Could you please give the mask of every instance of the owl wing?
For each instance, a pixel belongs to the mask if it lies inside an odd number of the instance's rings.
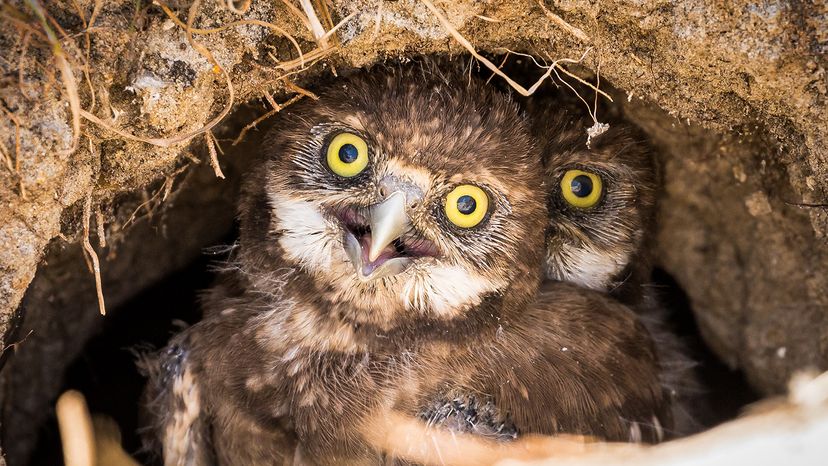
[[[214,457],[210,440],[209,422],[202,408],[202,391],[191,367],[190,354],[186,331],[173,339],[167,347],[153,357],[143,357],[139,364],[148,376],[149,380],[144,394],[146,414],[148,418],[149,428],[144,440],[145,446],[156,452],[163,451],[163,458],[165,466],[196,466],[214,464]]]
[[[470,347],[466,355],[457,359],[456,374],[473,369],[473,374],[457,385],[447,384],[444,392],[428,398],[419,416],[432,425],[441,425],[453,430],[494,436],[502,440],[528,433],[552,434],[563,433],[586,435],[613,441],[660,441],[671,423],[668,397],[661,385],[658,362],[650,336],[631,310],[607,296],[564,283],[552,282],[545,285],[536,302],[511,322],[506,322],[496,338]]]

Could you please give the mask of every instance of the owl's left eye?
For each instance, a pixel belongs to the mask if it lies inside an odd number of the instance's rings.
[[[595,174],[581,170],[573,169],[566,172],[561,181],[560,185],[563,197],[570,205],[580,208],[589,208],[595,206],[601,198],[603,187],[601,177]]]
[[[369,161],[367,144],[364,139],[354,133],[343,132],[336,135],[329,143],[326,152],[326,161],[329,168],[334,174],[346,178],[354,177],[362,172],[366,167]]]
[[[445,209],[446,215],[452,223],[462,228],[471,228],[476,226],[482,222],[488,211],[489,200],[486,192],[478,186],[467,184],[456,186],[446,197]]]

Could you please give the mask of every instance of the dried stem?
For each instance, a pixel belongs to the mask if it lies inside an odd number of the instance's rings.
[[[310,0],[298,0],[306,17],[308,18],[311,32],[319,46],[324,49],[328,47],[327,39],[325,37],[326,32],[315,12],[312,4]]]
[[[295,18],[299,19],[308,31],[312,32],[312,28],[308,19],[302,11],[293,4],[291,0],[282,0],[282,3],[287,7],[290,12]]]
[[[254,25],[272,29],[289,40],[303,61],[303,53],[300,46],[294,37],[282,28],[272,23],[253,19],[242,20],[234,21],[216,28],[203,29],[190,27],[189,29],[192,34],[201,35],[207,35],[217,33],[241,25]],[[173,22],[179,26],[186,29],[187,25],[178,18],[163,2],[156,0],[156,2]]]

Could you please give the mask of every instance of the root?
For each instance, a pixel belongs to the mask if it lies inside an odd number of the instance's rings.
[[[210,157],[210,164],[214,171],[216,177],[222,179],[226,179],[220,167],[217,154],[216,147],[217,145],[221,151],[221,149],[217,141],[211,131],[207,131],[205,134],[206,143]]]
[[[147,198],[145,190],[144,193],[144,201],[137,207],[133,211],[121,227],[125,229],[133,223],[145,217],[138,217],[138,213],[143,209],[147,210],[146,217],[151,218],[154,210],[162,203],[166,201],[172,190],[176,177],[187,170],[193,164],[200,164],[199,160],[186,153],[185,152],[184,156],[193,162],[191,164],[187,164],[179,168],[172,173],[166,176],[163,184],[152,196]],[[160,199],[153,207],[152,203],[161,195]]]
[[[582,62],[591,50],[589,47],[578,60],[565,58],[553,60],[550,65],[540,65],[533,56],[515,52],[505,49],[508,53],[529,57],[539,68],[547,69],[542,76],[531,86],[527,89],[512,79],[501,69],[508,57],[508,54],[499,67],[477,52],[473,45],[458,31],[434,5],[430,0],[420,0],[424,5],[432,12],[447,32],[477,60],[498,76],[502,78],[515,90],[523,96],[531,96],[554,73],[558,80],[571,89],[586,106],[595,124],[592,129],[595,135],[606,130],[607,126],[598,122],[597,117],[597,94],[601,95],[612,102],[612,98],[596,86],[586,81],[562,67],[561,63],[578,64]],[[584,98],[567,82],[560,76],[559,71],[594,90],[596,94],[596,104],[591,108]],[[550,12],[538,2],[548,17],[584,42],[590,40],[581,30],[570,25],[557,16]]]
[[[282,2],[287,9],[288,7],[288,11],[304,25],[308,31],[312,31],[312,27],[309,20],[306,15],[293,4],[291,0],[282,0]]]
[[[255,128],[261,122],[277,114],[284,108],[296,102],[305,96],[305,94],[299,94],[294,96],[286,102],[282,104],[277,104],[269,94],[265,96],[272,108],[273,109],[269,111],[244,127],[236,138],[232,143],[234,147],[243,140],[248,131]]]
[[[107,244],[106,242],[105,223],[104,216],[99,205],[95,211],[95,218],[97,230],[98,242],[99,248],[105,248]]]
[[[189,27],[189,31],[193,34],[200,35],[205,35],[217,33],[241,25],[254,25],[264,27],[275,31],[290,41],[296,51],[301,59],[303,55],[301,48],[295,38],[284,29],[272,23],[259,20],[250,19],[234,21],[216,28],[202,29]],[[183,22],[163,2],[156,0],[155,3],[159,5],[166,15],[177,25],[188,30],[187,24]]]
[[[318,96],[312,92],[297,85],[290,80],[286,78],[282,81],[284,81],[286,87],[296,93],[309,98],[313,100],[319,100]]]
[[[497,66],[489,60],[478,53],[474,47],[447,19],[434,5],[430,0],[420,0],[432,13],[438,20],[447,32],[476,59],[498,76],[502,78],[516,91],[524,96],[531,96],[543,83],[546,79],[550,78],[552,73],[557,69],[561,70],[566,74],[573,76],[558,65],[561,63],[568,63],[575,64],[580,63],[591,49],[587,49],[583,56],[579,60],[569,59],[558,59],[548,66],[539,66],[546,68],[546,72],[531,86],[527,89],[512,79]],[[611,101],[610,96],[596,88],[592,85],[578,78],[575,78],[599,92]]]
[[[546,8],[542,1],[536,0],[536,2],[545,14],[554,24],[572,35],[582,42],[587,43],[591,42],[591,39],[580,29],[571,25],[565,21],[559,16],[553,13]]]
[[[300,66],[300,71],[305,68],[308,63],[315,61],[325,56],[336,48],[330,47],[320,47],[309,54],[303,53],[297,41],[283,29],[271,23],[257,20],[239,20],[218,28],[206,29],[198,29],[192,27],[200,1],[194,1],[189,9],[187,23],[182,22],[163,2],[156,0],[156,2],[174,23],[185,29],[189,44],[213,65],[215,69],[223,75],[228,91],[228,100],[221,113],[199,129],[176,136],[167,138],[148,138],[135,135],[114,126],[91,113],[81,109],[79,113],[84,118],[128,140],[142,142],[161,147],[168,147],[188,141],[201,134],[209,131],[225,118],[232,108],[235,101],[235,91],[229,74],[215,59],[212,53],[205,47],[193,39],[193,34],[201,35],[215,33],[239,25],[256,25],[272,29],[288,39],[293,45],[299,55],[297,59],[281,64],[272,54],[268,54],[277,64],[276,68],[286,72]],[[322,31],[318,39],[325,42],[338,29],[356,14],[351,14],[327,32]],[[219,168],[217,175],[221,172]]]
[[[89,238],[91,210],[92,194],[91,190],[86,199],[83,212],[83,233],[82,246],[87,255],[87,263],[90,267],[95,279],[96,291],[100,315],[106,315],[106,311],[102,287],[102,283],[100,269],[100,264],[98,256],[91,244]]]

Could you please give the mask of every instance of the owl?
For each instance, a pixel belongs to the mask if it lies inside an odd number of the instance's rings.
[[[510,97],[460,73],[424,66],[376,68],[335,83],[315,101],[288,108],[263,144],[260,160],[245,182],[239,209],[239,242],[220,277],[203,298],[204,319],[175,336],[164,349],[143,364],[149,376],[146,398],[149,446],[162,450],[165,464],[378,464],[393,458],[369,445],[364,434],[372,420],[390,411],[421,419],[443,428],[478,433],[504,442],[527,433],[573,433],[629,441],[631,425],[659,426],[669,422],[669,402],[661,388],[654,345],[633,311],[609,296],[567,283],[542,280],[549,213],[540,153],[527,120]],[[639,435],[655,438],[657,428]]]
[[[533,126],[533,133],[541,146],[550,215],[546,235],[545,271],[548,279],[568,282],[590,289],[607,293],[630,307],[638,314],[657,344],[662,382],[673,400],[675,434],[687,434],[699,428],[689,411],[701,412],[700,398],[701,390],[686,349],[666,323],[666,312],[649,284],[653,266],[652,250],[659,176],[653,155],[642,133],[628,124],[613,122],[607,132],[589,140],[585,129],[592,123],[576,110],[558,102],[530,101],[526,104]]]

